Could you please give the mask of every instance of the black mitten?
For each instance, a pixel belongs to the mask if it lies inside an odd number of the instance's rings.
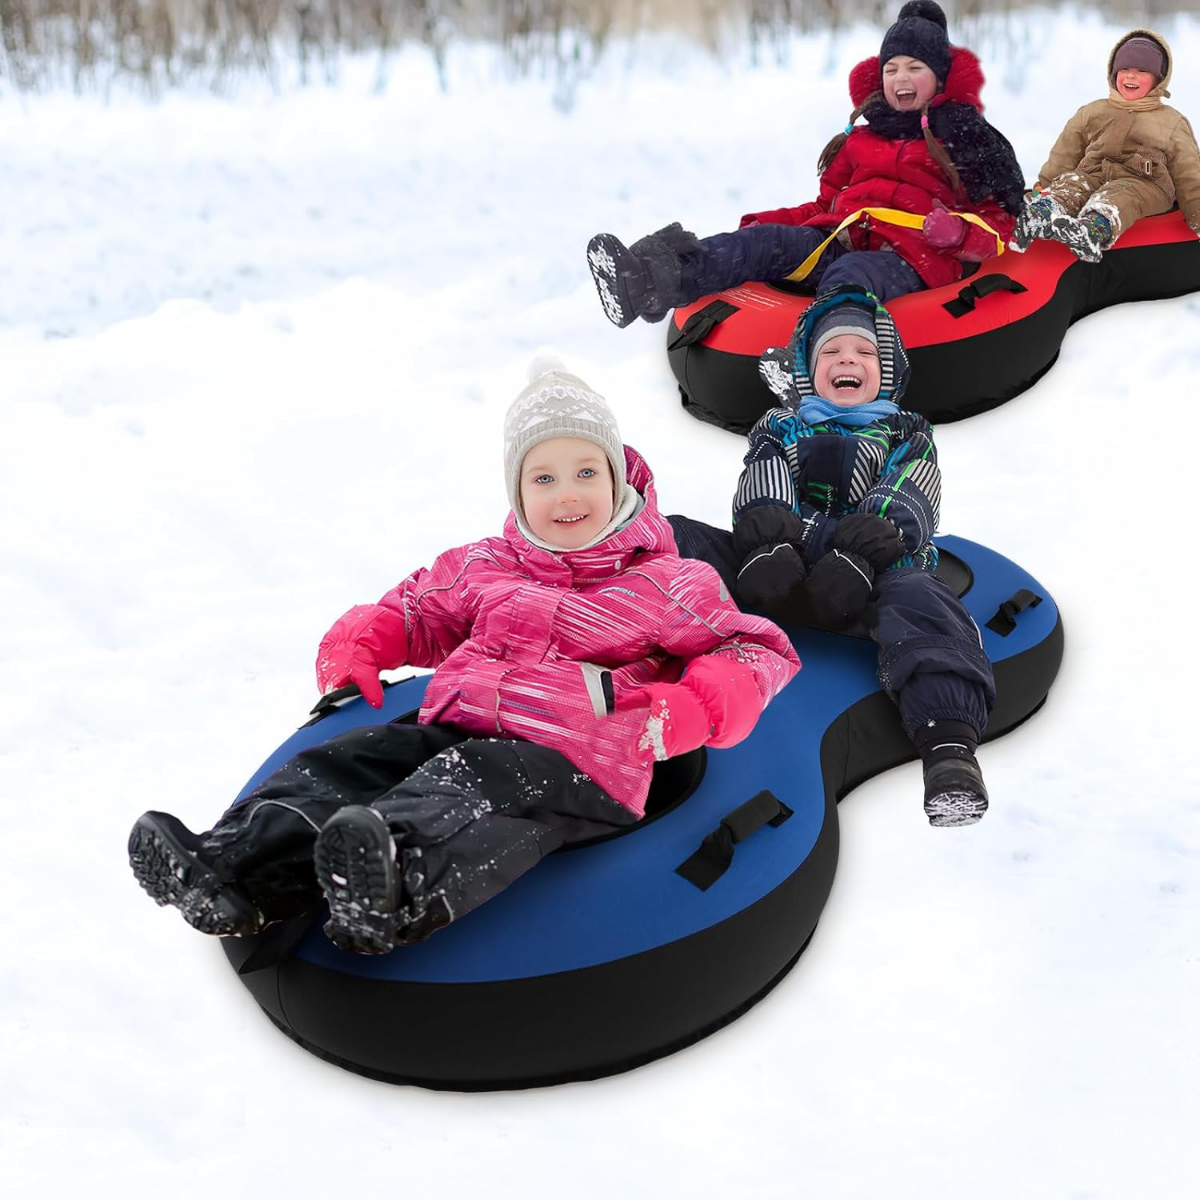
[[[900,559],[907,552],[899,529],[892,521],[874,514],[866,513],[849,513],[838,520],[833,540],[833,547],[861,557],[876,571],[884,570]]]
[[[807,570],[796,548],[788,542],[769,546],[764,546],[746,558],[737,576],[735,594],[739,602],[787,620],[795,608],[796,597],[804,583]]]
[[[806,586],[808,600],[813,614],[819,623],[827,628],[838,629],[850,624],[864,612],[873,587],[874,571],[863,558],[855,554],[835,549],[829,552],[815,564],[809,573]]]

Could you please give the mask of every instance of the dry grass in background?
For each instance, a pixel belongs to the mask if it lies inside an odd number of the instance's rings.
[[[104,85],[117,78],[139,79],[153,92],[195,79],[218,88],[235,76],[256,73],[276,83],[283,64],[297,64],[301,80],[334,75],[340,54],[378,52],[382,83],[390,51],[414,42],[428,47],[440,68],[449,42],[461,39],[499,43],[516,73],[547,69],[576,78],[585,74],[612,38],[647,30],[679,32],[719,55],[735,44],[758,56],[781,55],[789,33],[866,21],[885,27],[895,16],[902,0],[0,0],[0,81],[22,90],[68,80],[78,89]],[[995,21],[1032,6],[1025,0],[952,0],[944,4],[958,40],[966,43],[980,20]],[[1141,4],[1103,0],[1088,7],[1135,24],[1200,7],[1200,0],[1149,0]]]

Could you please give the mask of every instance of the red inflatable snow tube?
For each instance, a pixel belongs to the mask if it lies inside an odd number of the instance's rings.
[[[1077,319],[1115,303],[1177,296],[1200,289],[1200,243],[1177,211],[1136,221],[1097,265],[1084,263],[1058,242],[1036,241],[1024,255],[1008,251],[981,264],[977,272],[957,284],[901,297],[888,303],[913,367],[904,405],[935,422],[954,421],[992,409],[1028,389],[1054,364],[1067,329]],[[739,286],[676,310],[668,328],[668,354],[686,410],[697,418],[737,432],[746,432],[775,400],[758,373],[758,356],[768,347],[785,345],[811,296],[777,285],[756,283]]]

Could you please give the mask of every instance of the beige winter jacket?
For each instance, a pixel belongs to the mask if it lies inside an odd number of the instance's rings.
[[[1064,127],[1040,173],[1037,181],[1041,189],[1065,174],[1081,175],[1092,192],[1111,182],[1126,181],[1148,184],[1158,202],[1141,207],[1143,211],[1166,211],[1176,200],[1189,226],[1200,235],[1200,149],[1188,120],[1176,110],[1163,104],[1171,77],[1172,59],[1169,45],[1161,35],[1143,28],[1126,32],[1113,47],[1108,59],[1109,96],[1082,106]],[[1113,63],[1118,48],[1134,35],[1151,39],[1163,48],[1167,67],[1165,76],[1145,98],[1133,101],[1125,100],[1112,85]]]

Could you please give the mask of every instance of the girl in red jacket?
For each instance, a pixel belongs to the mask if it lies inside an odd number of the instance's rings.
[[[909,0],[884,38],[879,55],[857,64],[849,79],[855,108],[845,130],[830,142],[820,157],[819,199],[797,207],[747,214],[737,232],[699,239],[675,223],[627,247],[611,234],[600,233],[588,244],[588,261],[607,317],[621,328],[637,318],[660,321],[670,309],[748,281],[802,280],[823,292],[851,284],[885,301],[917,290],[957,282],[965,264],[1000,254],[1023,203],[1024,177],[1009,142],[981,116],[982,73],[974,53],[948,44],[945,15],[933,0]]]
[[[704,746],[729,747],[748,735],[763,708],[800,668],[787,636],[767,620],[739,613],[712,566],[678,556],[670,527],[657,508],[651,475],[638,454],[625,447],[605,400],[554,361],[535,364],[536,375],[508,411],[504,463],[512,510],[501,536],[447,551],[371,605],[353,607],[324,635],[317,659],[317,684],[326,692],[352,682],[375,708],[383,703],[378,672],[403,666],[435,667],[417,720],[362,727],[302,752],[198,836],[169,813],[147,812],[134,825],[128,849],[138,883],[160,904],[173,904],[196,929],[223,936],[252,934],[268,923],[329,903],[328,936],[345,950],[376,954],[421,939],[494,894],[559,846],[631,824],[643,815],[654,762]]]

